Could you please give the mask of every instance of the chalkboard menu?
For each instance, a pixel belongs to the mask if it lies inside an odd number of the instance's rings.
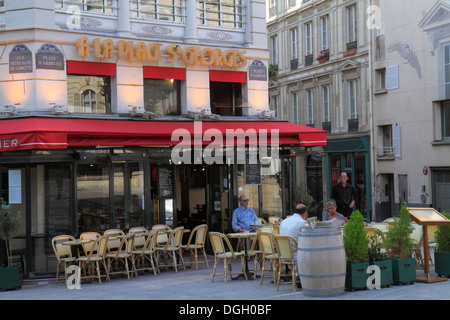
[[[46,219],[47,234],[50,239],[57,235],[66,234],[70,234],[70,228],[71,224],[70,215],[70,166],[66,165],[46,165],[46,188],[45,197]]]
[[[171,197],[173,194],[173,183],[172,168],[170,167],[159,167],[158,176],[158,180],[159,196],[164,197]]]
[[[245,184],[248,185],[260,185],[262,182],[261,169],[261,165],[257,156],[248,154],[246,158],[245,169]],[[252,157],[253,161],[249,161]],[[255,162],[254,160],[256,160],[256,164]]]

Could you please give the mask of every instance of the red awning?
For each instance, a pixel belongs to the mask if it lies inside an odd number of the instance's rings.
[[[188,144],[200,143],[204,145],[212,144],[215,138],[208,138],[208,134],[213,137],[223,136],[215,144],[235,145],[244,143],[248,145],[255,142],[248,136],[257,138],[258,142],[277,143],[281,145],[314,146],[321,146],[326,145],[326,131],[296,124],[285,121],[204,121],[165,121],[74,119],[57,118],[22,118],[0,120],[0,152],[8,151],[34,149],[63,149],[69,147],[146,146],[173,146],[181,143]],[[226,139],[231,135],[232,139]]]

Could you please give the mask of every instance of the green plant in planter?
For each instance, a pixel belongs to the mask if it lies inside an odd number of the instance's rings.
[[[353,212],[347,224],[345,225],[343,235],[343,241],[347,258],[346,288],[352,290],[366,288],[368,276],[367,271],[369,264],[368,245],[368,241],[364,227],[364,218],[358,210]]]
[[[416,280],[415,259],[411,257],[413,242],[410,236],[413,231],[413,227],[411,225],[411,220],[409,216],[409,212],[405,203],[401,209],[398,218],[394,219],[394,221],[386,234],[386,247],[388,251],[388,254],[391,259],[393,268],[393,277],[394,283],[411,283]]]
[[[439,276],[443,276],[450,277],[450,225],[439,225],[436,233],[435,238],[437,245],[437,252],[435,252],[435,271]],[[442,212],[442,213],[446,218],[450,219],[450,213]]]
[[[389,286],[393,283],[392,268],[392,261],[387,259],[385,254],[382,251],[382,245],[377,241],[377,237],[381,236],[381,231],[376,229],[376,236],[369,237],[369,248],[368,252],[370,265],[377,265],[380,269],[380,287]]]
[[[9,289],[18,288],[21,286],[22,278],[21,280],[20,268],[17,266],[13,266],[12,255],[12,243],[13,237],[20,227],[22,223],[20,212],[17,212],[17,214],[13,214],[8,206],[2,198],[0,198],[0,238],[5,241],[8,261],[8,268],[0,268],[0,289],[4,290]]]

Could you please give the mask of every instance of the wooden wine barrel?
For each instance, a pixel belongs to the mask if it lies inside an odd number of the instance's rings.
[[[298,239],[298,245],[297,258],[303,294],[306,296],[317,297],[325,297],[342,295],[345,290],[346,266],[346,255],[340,228],[328,226],[327,227],[305,228],[301,229]]]

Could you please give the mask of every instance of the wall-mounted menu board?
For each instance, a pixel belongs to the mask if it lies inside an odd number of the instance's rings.
[[[245,161],[245,184],[248,185],[261,185],[262,181],[261,170],[261,165],[259,159],[259,158],[256,153],[254,154],[249,153],[246,157]]]
[[[170,167],[164,167],[160,166],[158,172],[158,182],[159,196],[162,197],[171,197],[173,194],[173,183],[172,168]]]
[[[47,233],[49,238],[50,239],[55,236],[63,234],[70,234],[71,230],[70,229],[71,224],[70,215],[70,194],[71,196],[70,188],[71,184],[70,179],[70,165],[46,165],[45,192],[46,224]]]

